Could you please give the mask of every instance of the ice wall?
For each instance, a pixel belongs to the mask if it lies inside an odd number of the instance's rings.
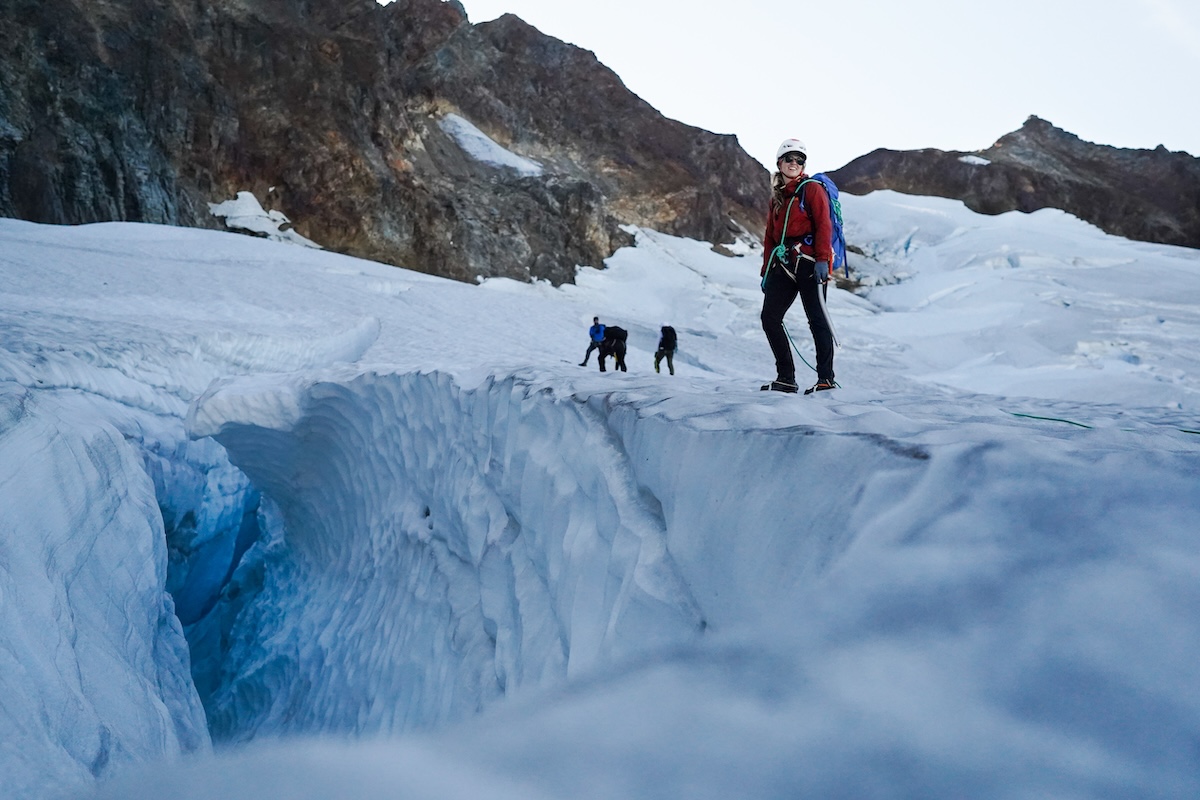
[[[840,492],[813,503],[808,518],[793,515],[795,486],[774,474],[822,459],[836,446],[845,477],[871,484],[877,471],[914,469],[925,456],[863,437],[812,440],[798,448],[795,431],[699,426],[651,414],[658,424],[641,420],[638,405],[606,394],[578,396],[524,374],[464,388],[446,375],[347,371],[271,382],[245,378],[220,382],[195,403],[188,419],[193,437],[213,436],[280,511],[282,535],[256,546],[233,580],[229,597],[192,638],[198,665],[210,663],[219,675],[198,667],[214,736],[239,740],[261,733],[332,731],[362,733],[431,727],[473,712],[495,697],[585,674],[599,666],[693,641],[712,624],[725,628],[760,621],[795,593],[844,546],[847,497]],[[780,509],[766,531],[762,509]]]
[[[83,786],[116,766],[209,748],[209,739],[200,702],[190,680],[187,646],[170,597],[165,591],[166,548],[154,490],[134,447],[110,424],[63,418],[58,408],[13,383],[0,383],[0,495],[6,498],[0,543],[0,758],[4,771],[0,793],[7,797],[34,797]]]
[[[591,406],[512,379],[463,391],[444,374],[364,374],[307,383],[225,382],[200,399],[189,418],[193,436],[213,435],[280,510],[287,539],[258,547],[235,578],[234,600],[217,610],[211,623],[228,629],[206,640],[233,643],[218,660],[227,678],[207,708],[214,734],[237,739],[259,731],[387,731],[431,726],[476,710],[489,699],[585,670],[599,660],[689,639],[704,627],[702,615],[666,551],[661,507],[635,483],[627,455]]]

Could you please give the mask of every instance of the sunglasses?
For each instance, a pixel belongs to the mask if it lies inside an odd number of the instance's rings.
[[[784,163],[790,163],[802,165],[805,164],[805,156],[797,153],[787,153],[779,160]]]

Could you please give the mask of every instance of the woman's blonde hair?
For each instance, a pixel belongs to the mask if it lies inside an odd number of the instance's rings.
[[[771,183],[772,191],[772,202],[774,206],[782,205],[785,199],[783,190],[787,182],[787,178],[781,172],[777,171],[773,175]]]

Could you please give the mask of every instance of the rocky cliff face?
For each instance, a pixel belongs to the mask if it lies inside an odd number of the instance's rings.
[[[473,26],[455,1],[401,0],[383,7],[367,0],[0,0],[0,214],[53,224],[121,220],[218,227],[207,206],[246,190],[291,219],[299,233],[331,249],[465,280],[492,275],[571,281],[576,263],[597,265],[627,238],[618,225],[629,223],[713,241],[730,241],[741,228],[758,229],[768,175],[730,136],[719,136],[666,119],[634,95],[590,53],[543,35],[513,16]],[[448,114],[462,116],[503,148],[540,164],[541,172],[522,172],[474,155],[444,124]]]
[[[986,150],[970,153],[927,150],[901,152],[879,149],[830,174],[842,190],[861,195],[877,189],[890,189],[914,195],[929,195],[960,199],[972,210],[993,215],[1013,210],[1028,212],[1047,207],[1062,209],[1113,234],[1137,240],[1200,248],[1200,160],[1184,152],[1171,152],[1162,147],[1152,150],[1121,149],[1089,143],[1038,118],[1030,117],[1020,130],[1004,136]]]

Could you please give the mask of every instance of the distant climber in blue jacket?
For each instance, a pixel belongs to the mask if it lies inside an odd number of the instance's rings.
[[[593,317],[593,324],[589,330],[590,341],[586,352],[584,361],[580,363],[580,366],[587,366],[591,352],[599,348],[604,340],[606,326],[600,323],[598,317]]]

